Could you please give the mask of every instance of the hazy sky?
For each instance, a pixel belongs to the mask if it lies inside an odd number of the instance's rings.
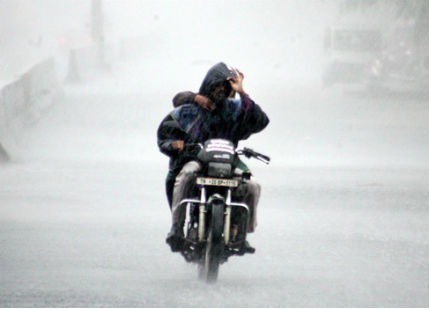
[[[151,45],[153,53],[161,53],[168,56],[184,57],[194,59],[222,59],[235,63],[245,63],[258,59],[262,62],[270,62],[274,64],[283,60],[287,61],[287,57],[313,53],[315,49],[320,49],[320,36],[323,30],[323,26],[332,15],[332,5],[327,5],[318,0],[306,1],[150,1],[129,1],[121,2],[108,0],[104,2],[106,17],[106,37],[146,36]]]
[[[177,1],[129,0],[125,1],[103,0],[103,4],[105,35],[106,41],[114,43],[127,39],[140,37],[145,46],[141,53],[149,57],[164,57],[211,63],[222,60],[243,67],[255,62],[273,67],[286,66],[295,71],[306,67],[310,62],[310,68],[319,58],[321,43],[321,36],[324,26],[334,15],[336,3],[317,0],[303,1],[294,0],[278,1],[208,1],[186,0]],[[34,1],[4,0],[0,3],[0,42],[2,46],[0,57],[7,66],[3,65],[0,71],[8,73],[28,62],[32,64],[37,57],[42,58],[75,47],[83,46],[89,44],[91,0],[70,1],[38,0]]]

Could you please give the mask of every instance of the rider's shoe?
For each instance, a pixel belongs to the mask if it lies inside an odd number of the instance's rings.
[[[166,243],[170,245],[171,250],[174,252],[178,252],[182,250],[184,245],[184,241],[183,226],[178,224],[173,224],[172,228],[168,234],[166,239]]]
[[[245,253],[249,253],[251,254],[255,253],[256,249],[250,245],[250,243],[246,240],[243,245],[243,248]]]

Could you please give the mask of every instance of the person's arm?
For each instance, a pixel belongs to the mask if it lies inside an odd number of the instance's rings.
[[[247,138],[251,133],[255,133],[260,131],[264,129],[269,123],[269,119],[265,112],[256,104],[244,90],[243,83],[244,77],[243,73],[236,69],[238,74],[236,78],[229,79],[230,84],[233,90],[239,94],[241,100],[241,104],[240,111],[242,115],[241,123],[245,125],[242,129],[242,136]]]
[[[173,99],[173,103],[174,107],[177,107],[184,104],[189,103],[195,103],[202,107],[203,108],[208,110],[212,110],[214,108],[214,104],[211,100],[204,96],[199,94],[194,93],[190,91],[185,91],[179,93],[175,95]]]
[[[157,131],[157,143],[159,148],[162,153],[170,157],[172,156],[176,156],[180,150],[184,149],[184,144],[183,135],[180,131],[171,127],[167,125],[167,122],[174,122],[174,119],[169,115],[164,118],[159,127]]]
[[[269,123],[269,119],[265,112],[261,108],[261,107],[252,100],[249,95],[246,94],[241,97],[241,108],[243,112],[243,121],[252,133],[256,133],[262,131]]]

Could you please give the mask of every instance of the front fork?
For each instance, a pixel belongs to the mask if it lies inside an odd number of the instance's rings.
[[[228,244],[229,242],[230,237],[231,217],[231,189],[229,188],[227,192],[226,205],[225,211],[224,228],[224,238],[225,244]]]
[[[201,187],[201,194],[200,201],[201,201],[199,209],[199,220],[198,239],[201,243],[205,238],[206,222],[207,206],[206,192],[205,187]],[[232,192],[230,188],[227,191],[227,195],[225,205],[226,205],[225,209],[224,228],[224,238],[225,244],[228,244],[230,239],[231,215],[231,198]]]
[[[205,220],[207,211],[206,202],[206,191],[204,185],[201,189],[200,205],[199,210],[199,216],[198,235],[198,239],[201,243],[204,239],[205,231]]]
[[[227,194],[225,203],[224,222],[224,241],[226,245],[230,242],[231,234],[231,222],[232,206],[237,207],[243,208],[246,212],[248,217],[249,213],[249,209],[247,205],[243,203],[236,203],[231,201],[232,189],[228,187]],[[198,240],[200,242],[205,241],[206,223],[207,210],[207,206],[210,201],[207,201],[206,194],[206,190],[204,186],[201,189],[199,212]],[[247,231],[247,222],[246,220],[245,231]]]

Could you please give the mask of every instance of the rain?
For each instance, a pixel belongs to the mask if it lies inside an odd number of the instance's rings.
[[[429,6],[428,1],[344,0],[232,0],[144,0],[62,0],[1,0],[0,5],[0,307],[429,307],[429,120]],[[256,232],[247,237],[257,252],[231,258],[221,266],[216,284],[206,284],[198,279],[196,265],[187,263],[180,254],[171,252],[165,240],[172,221],[164,188],[169,159],[158,150],[156,133],[161,120],[173,110],[172,98],[181,91],[197,92],[208,69],[221,61],[243,72],[245,92],[269,115],[269,126],[239,143],[271,157],[269,166],[254,159],[245,159],[262,188]]]

